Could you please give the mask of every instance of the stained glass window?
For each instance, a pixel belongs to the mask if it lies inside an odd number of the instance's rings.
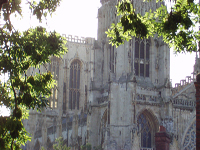
[[[138,63],[135,63],[134,68],[135,66],[135,75],[138,76],[139,74]]]
[[[80,91],[80,62],[77,60],[76,60],[72,62],[70,66],[70,74],[69,89],[69,109],[79,109],[79,105]]]
[[[140,58],[143,59],[144,59],[144,41],[141,41],[140,46]]]
[[[111,46],[110,44],[110,70],[113,74],[114,72],[114,46]]]
[[[141,114],[138,118],[138,122],[137,120],[139,130],[141,135],[140,134],[141,138],[141,148],[152,148],[152,128],[150,124],[149,119],[143,114]]]
[[[141,40],[137,38],[135,38],[135,54],[134,67],[136,76],[149,77],[149,61],[150,55],[149,57],[150,53],[150,40]]]
[[[135,41],[135,58],[139,58],[139,42],[137,38]]]

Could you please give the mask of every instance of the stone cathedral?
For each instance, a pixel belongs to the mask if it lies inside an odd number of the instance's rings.
[[[79,38],[75,36],[66,36],[67,40],[68,53],[61,58],[51,57],[51,64],[46,64],[41,67],[40,71],[51,71],[57,84],[52,90],[52,94],[49,99],[50,107],[40,112],[34,110],[30,110],[29,120],[24,120],[24,124],[27,130],[32,136],[32,140],[23,148],[29,150],[39,150],[43,147],[48,150],[52,150],[56,138],[62,137],[64,141],[63,143],[73,150],[80,150],[82,145],[90,144],[93,150],[100,148],[106,150],[155,150],[156,146],[155,136],[161,126],[165,128],[170,141],[169,146],[169,150],[195,150],[196,144],[195,96],[194,77],[189,76],[172,87],[170,79],[170,51],[168,46],[159,38],[156,35],[152,38],[142,40],[134,37],[128,42],[116,48],[109,44],[109,40],[105,33],[112,23],[116,23],[120,20],[116,14],[116,8],[117,0],[101,0],[102,5],[98,11],[98,32],[97,41],[93,38]],[[136,12],[143,14],[150,9],[154,10],[162,4],[153,0],[150,2],[143,2],[143,0],[132,0]],[[194,73],[200,70],[200,58],[196,57],[196,62],[194,66]],[[29,74],[35,74],[38,70],[34,68],[29,70]]]

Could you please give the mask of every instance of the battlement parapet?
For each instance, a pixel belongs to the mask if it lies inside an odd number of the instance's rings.
[[[176,83],[174,88],[172,90],[172,96],[173,96],[188,85],[194,82],[195,82],[196,78],[195,80],[194,75],[193,77],[189,76],[186,76],[186,78],[181,80],[180,79],[180,83]]]
[[[173,99],[172,102],[174,106],[174,107],[187,108],[191,109],[195,108],[196,104],[196,102],[191,100],[177,99]]]
[[[71,42],[85,44],[94,44],[95,40],[95,38],[92,38],[86,37],[87,38],[83,37],[79,38],[78,36],[74,36],[70,35],[66,36],[66,34],[62,34],[63,38],[64,36],[68,42]]]

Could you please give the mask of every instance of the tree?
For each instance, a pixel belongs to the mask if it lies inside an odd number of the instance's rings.
[[[38,68],[46,63],[50,62],[50,57],[55,56],[59,57],[63,54],[67,52],[66,44],[66,40],[57,33],[55,31],[48,33],[45,28],[40,26],[35,28],[31,28],[25,31],[21,32],[15,29],[10,18],[11,15],[22,17],[22,13],[21,0],[5,0],[0,3],[2,10],[4,23],[0,27],[0,74],[6,74],[9,78],[5,83],[0,82],[0,106],[3,105],[9,108],[12,110],[10,116],[6,117],[0,116],[0,150],[7,149],[20,149],[20,146],[25,144],[27,140],[31,139],[29,136],[22,123],[22,119],[28,119],[28,109],[35,109],[40,110],[48,105],[48,100],[47,100],[51,93],[50,89],[51,89],[54,83],[53,77],[50,72],[40,72],[37,74],[28,76],[27,71],[30,67],[34,67]],[[34,1],[29,1],[27,0],[28,6],[31,11],[33,16],[36,16],[40,23],[48,14],[52,14],[60,4],[60,0],[40,0],[38,3]]]
[[[81,150],[91,150],[92,149],[92,145],[90,143],[86,143],[86,145],[82,145],[81,148]]]
[[[200,17],[199,4],[197,4],[192,0],[174,0],[175,4],[168,12],[166,6],[162,5],[153,12],[151,10],[147,12],[142,16],[140,13],[136,14],[135,9],[132,4],[129,0],[123,0],[117,4],[117,8],[118,16],[120,16],[120,21],[116,24],[112,24],[110,29],[106,33],[110,39],[110,43],[117,46],[124,43],[125,40],[129,40],[133,37],[146,38],[153,37],[156,33],[160,37],[162,37],[164,41],[171,47],[174,47],[175,52],[184,52],[189,51],[187,52],[197,51],[197,42],[199,42],[200,36],[200,30],[196,31],[192,29],[198,22]],[[151,0],[143,0],[148,2]],[[156,0],[159,1],[164,1],[162,0]]]
[[[56,139],[56,144],[53,145],[53,148],[56,150],[70,150],[70,147],[67,147],[67,146],[63,144],[63,139],[64,138],[60,137]]]

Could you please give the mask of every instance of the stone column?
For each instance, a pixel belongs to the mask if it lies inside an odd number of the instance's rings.
[[[199,73],[196,77],[196,82],[194,82],[196,90],[196,149],[200,149],[200,141],[199,143],[200,139],[200,75]]]
[[[159,132],[155,134],[155,140],[156,150],[169,150],[170,138],[166,131],[165,127],[161,126],[160,127]]]

